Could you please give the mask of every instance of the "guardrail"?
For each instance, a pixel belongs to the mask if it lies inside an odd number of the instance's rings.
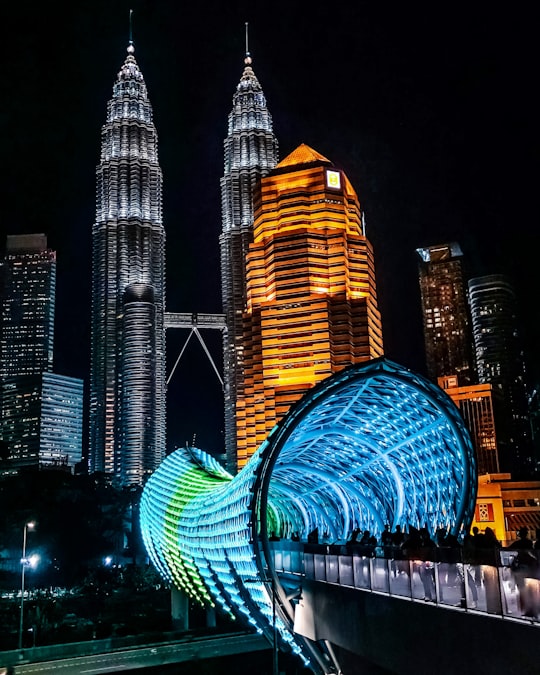
[[[293,575],[316,581],[423,602],[430,602],[445,608],[468,612],[481,612],[513,620],[525,621],[540,626],[540,561],[536,550],[536,564],[518,565],[518,551],[508,549],[495,552],[497,556],[496,565],[485,564],[475,561],[466,562],[442,549],[440,559],[435,561],[401,557],[385,557],[379,546],[373,555],[356,552],[345,552],[345,546],[308,545],[284,540],[272,544],[275,568],[278,575]]]

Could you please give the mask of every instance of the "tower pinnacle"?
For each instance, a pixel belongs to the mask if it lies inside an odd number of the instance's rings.
[[[127,49],[128,54],[133,54],[135,50],[133,43],[132,24],[132,17],[133,11],[131,8],[129,11],[129,43]]]
[[[245,22],[245,40],[246,46],[244,63],[247,65],[251,65],[252,61],[249,50],[249,38],[248,29],[249,25],[248,22]]]

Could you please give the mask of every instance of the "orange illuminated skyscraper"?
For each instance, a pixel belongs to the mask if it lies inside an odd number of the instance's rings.
[[[348,365],[369,360],[383,355],[381,319],[377,304],[373,249],[365,235],[358,198],[346,175],[322,155],[303,144],[278,164],[269,175],[263,178],[254,198],[254,239],[247,256],[247,308],[244,314],[244,351],[245,373],[237,396],[237,439],[239,468],[243,465],[291,405],[316,383]]]

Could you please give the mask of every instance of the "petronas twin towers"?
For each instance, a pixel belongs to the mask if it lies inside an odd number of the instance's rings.
[[[142,485],[165,457],[166,431],[165,315],[165,232],[162,220],[162,175],[158,160],[157,137],[145,83],[130,42],[127,56],[117,76],[101,135],[101,156],[97,172],[96,219],[93,228],[91,371],[90,394],[90,471],[112,473],[122,485]],[[234,96],[225,146],[225,173],[221,182],[223,229],[220,239],[223,301],[227,330],[224,335],[225,439],[229,465],[234,466],[236,454],[235,405],[242,367],[242,313],[245,303],[245,279],[244,262],[252,233],[253,214],[252,193],[259,178],[273,168],[277,161],[277,143],[272,131],[272,122],[261,87],[251,67],[251,59],[247,53],[243,73]]]

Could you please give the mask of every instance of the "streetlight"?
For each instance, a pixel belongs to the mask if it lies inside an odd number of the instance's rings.
[[[26,558],[26,552],[27,534],[28,530],[33,530],[35,527],[35,522],[31,521],[25,523],[23,530],[23,542],[21,564],[21,593],[20,612],[19,635],[18,645],[19,649],[22,649],[23,632],[23,618],[25,582],[25,571],[28,564],[34,564]]]

